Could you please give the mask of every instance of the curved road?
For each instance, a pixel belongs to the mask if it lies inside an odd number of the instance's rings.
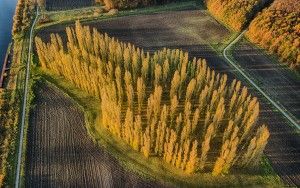
[[[24,137],[24,130],[26,115],[27,98],[28,94],[28,88],[30,73],[30,68],[31,56],[32,48],[33,32],[35,25],[38,19],[39,14],[39,10],[37,6],[36,11],[36,16],[30,30],[30,35],[28,52],[26,68],[26,75],[25,82],[23,102],[21,118],[21,125],[20,130],[21,128],[19,140],[18,154],[17,169],[15,183],[15,188],[18,188],[20,185],[20,174],[22,158],[23,143]]]
[[[230,50],[232,46],[238,42],[243,36],[246,31],[245,29],[241,34],[226,47],[223,51],[223,55],[224,57],[230,65],[231,65],[247,80],[253,87],[257,89],[257,91],[265,97],[277,110],[289,120],[289,122],[299,130],[300,130],[300,126],[299,125],[293,117],[286,112],[286,110],[281,107],[269,96],[255,83],[254,79],[252,79],[233,61],[229,58],[227,54],[228,50]]]

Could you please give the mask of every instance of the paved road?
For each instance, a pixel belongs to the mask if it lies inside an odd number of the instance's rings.
[[[15,183],[15,188],[18,188],[20,185],[20,174],[22,159],[22,153],[24,137],[24,130],[26,115],[26,110],[28,94],[28,89],[30,73],[31,54],[32,50],[33,32],[35,25],[38,19],[39,14],[39,10],[37,6],[36,11],[36,16],[30,30],[30,35],[28,52],[26,68],[26,75],[24,89],[23,102],[21,118],[20,134],[19,141],[18,155],[17,168]]]

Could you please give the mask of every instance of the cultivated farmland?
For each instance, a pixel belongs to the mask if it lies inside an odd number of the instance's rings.
[[[229,66],[219,64],[218,62],[219,56],[211,49],[210,44],[217,44],[224,40],[230,36],[230,32],[211,17],[204,11],[193,10],[186,11],[167,12],[160,14],[138,16],[122,17],[115,19],[93,23],[89,23],[90,26],[96,28],[101,32],[105,32],[123,42],[129,42],[139,47],[141,47],[146,51],[153,52],[165,47],[173,49],[178,48],[182,49],[185,51],[189,51],[191,57],[201,57],[206,59],[209,63],[213,65],[214,69],[220,72],[231,69]],[[50,41],[50,33],[58,33],[64,39],[66,39],[65,26],[55,25],[40,31],[37,35],[45,41]]]
[[[169,13],[152,15],[120,18],[108,21],[89,24],[98,28],[102,31],[116,37],[122,41],[131,42],[146,50],[153,51],[159,49],[163,46],[171,48],[181,48],[186,51],[189,51],[191,56],[202,57],[207,59],[210,66],[219,71],[226,72],[232,78],[236,72],[222,60],[220,56],[213,51],[209,45],[214,40],[210,37],[217,33],[221,32],[219,40],[227,36],[228,31],[219,25],[212,21],[210,17],[196,11],[182,11]],[[270,158],[271,162],[275,169],[284,180],[291,185],[299,185],[299,164],[298,160],[300,157],[300,141],[298,136],[278,112],[274,112],[269,103],[262,102],[261,120],[269,125],[271,135],[269,143],[266,149],[266,155]],[[65,29],[59,26],[50,28],[49,29],[38,34],[45,36],[53,32],[63,32]],[[201,17],[208,21],[199,25],[199,19],[189,19],[196,14],[201,14]],[[202,24],[211,22],[215,23],[210,32],[207,32],[208,27],[206,27]],[[259,101],[264,101],[262,96],[257,95],[261,100]],[[188,20],[191,22],[187,25]],[[198,30],[194,29],[199,26]]]
[[[298,78],[292,75],[286,66],[281,65],[269,56],[262,50],[255,47],[245,40],[243,40],[237,44],[233,53],[234,58],[239,64],[242,67],[251,75],[251,77],[256,79],[269,94],[283,105],[291,113],[299,122],[300,116],[300,82]]]
[[[163,187],[163,186],[148,180],[143,180],[135,174],[125,171],[113,157],[102,148],[95,145],[90,138],[85,129],[85,125],[83,113],[81,112],[71,99],[67,97],[57,89],[44,83],[39,85],[36,94],[36,105],[30,116],[30,123],[28,135],[28,144],[26,170],[26,179],[25,186],[28,187]]]
[[[91,6],[95,4],[95,0],[46,0],[46,10],[50,11],[61,10],[71,9],[83,7],[87,6]]]

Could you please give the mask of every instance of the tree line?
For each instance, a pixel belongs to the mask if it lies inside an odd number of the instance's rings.
[[[95,0],[96,3],[103,3],[105,6],[107,10],[118,8],[116,9],[126,9],[139,7],[143,7],[151,5],[155,5],[167,3],[177,1],[175,0]]]
[[[74,28],[66,27],[67,41],[66,45],[58,34],[51,34],[49,43],[43,42],[40,37],[35,38],[36,48],[41,69],[63,77],[82,90],[100,99],[101,103],[101,124],[115,136],[120,138],[135,150],[140,152],[146,157],[158,157],[162,160],[189,174],[200,172],[209,167],[208,163],[215,163],[211,170],[213,175],[225,174],[229,172],[232,166],[246,167],[252,165],[258,164],[261,155],[269,137],[269,131],[265,125],[258,126],[257,122],[259,114],[259,103],[256,98],[250,95],[247,88],[242,86],[241,82],[236,80],[229,82],[226,74],[220,74],[209,68],[205,59],[189,58],[189,54],[177,49],[172,50],[165,48],[152,54],[147,53],[131,44],[122,42],[87,26],[83,26],[77,21]]]
[[[249,31],[246,33],[248,38],[253,42],[259,45],[273,53],[279,55],[281,62],[286,64],[292,69],[299,71],[300,67],[300,39],[299,35],[300,31],[300,1],[294,0],[276,0],[270,7],[266,9],[254,19],[251,23],[249,27]]]
[[[250,21],[255,14],[263,8],[266,3],[270,2],[270,0],[203,0],[206,5],[208,10],[218,19],[222,21],[233,29],[237,31],[241,31],[246,24]]]
[[[12,171],[12,167],[9,162],[9,155],[14,151],[15,147],[15,138],[17,134],[17,130],[19,106],[19,101],[13,98],[12,93],[11,95],[11,90],[4,89],[0,89],[0,146],[0,187],[3,187],[8,185],[8,175],[13,175],[8,173]]]
[[[18,0],[16,7],[15,12],[13,19],[13,23],[12,34],[14,36],[18,34],[18,33],[22,33],[23,31],[29,27],[31,19],[31,12],[33,8],[33,1],[31,0]]]

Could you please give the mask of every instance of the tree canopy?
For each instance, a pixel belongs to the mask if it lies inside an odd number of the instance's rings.
[[[18,33],[22,32],[27,28],[29,27],[31,16],[31,11],[33,7],[33,1],[31,0],[18,0],[16,7],[15,12],[13,19],[13,25],[12,34],[15,35]]]
[[[258,11],[263,7],[265,3],[269,2],[269,0],[204,0],[205,3],[209,11],[218,19],[222,21],[233,29],[237,31],[241,31],[243,28]]]
[[[300,67],[300,1],[296,0],[275,0],[273,4],[268,8],[258,15],[251,23],[247,35],[250,40],[273,53],[277,54],[280,58],[281,62],[285,63],[292,69],[299,71]]]

